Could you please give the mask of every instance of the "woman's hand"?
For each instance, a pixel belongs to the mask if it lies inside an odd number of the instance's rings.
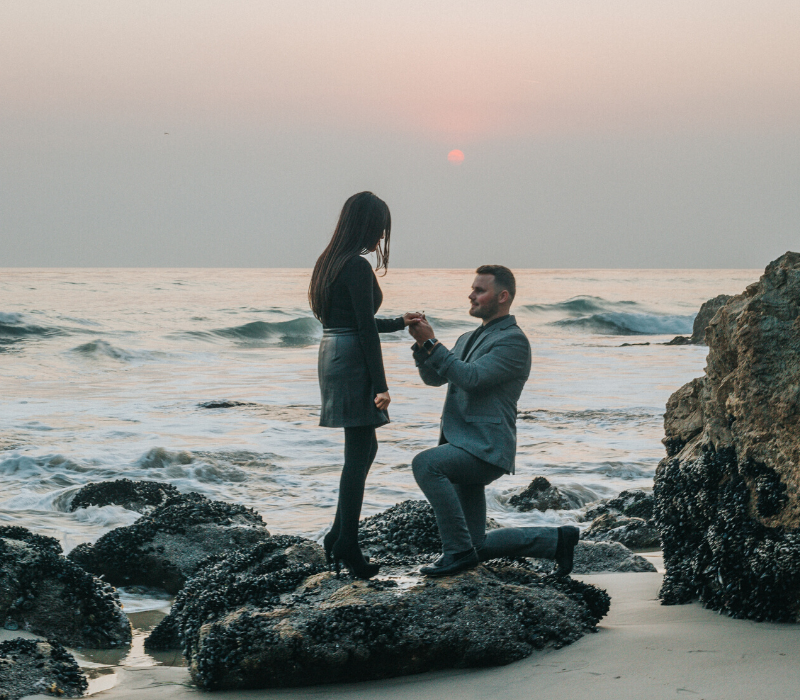
[[[388,391],[384,392],[378,393],[374,399],[376,407],[380,410],[385,410],[390,405],[391,399]]]
[[[405,327],[415,324],[424,319],[424,314],[419,312],[406,312],[403,316]]]

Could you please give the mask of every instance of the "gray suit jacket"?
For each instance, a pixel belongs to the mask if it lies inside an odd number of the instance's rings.
[[[448,442],[487,462],[513,474],[516,448],[516,428],[517,402],[530,372],[531,364],[531,351],[528,339],[517,325],[514,316],[509,317],[489,327],[480,335],[465,357],[464,352],[471,332],[463,335],[458,339],[452,352],[439,343],[430,356],[415,346],[414,355],[421,378],[427,385],[438,386],[449,383],[441,421],[440,444]]]

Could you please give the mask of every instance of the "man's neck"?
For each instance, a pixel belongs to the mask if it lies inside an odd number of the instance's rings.
[[[510,310],[506,309],[507,310],[498,313],[492,317],[487,319],[483,319],[482,324],[484,326],[486,326],[494,321],[501,319],[509,315]]]

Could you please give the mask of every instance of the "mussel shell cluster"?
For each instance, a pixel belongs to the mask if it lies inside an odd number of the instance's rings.
[[[697,597],[705,606],[737,618],[780,621],[797,620],[800,609],[800,531],[765,526],[751,516],[751,490],[747,481],[756,482],[758,503],[769,512],[786,500],[785,487],[767,466],[738,461],[733,447],[717,450],[707,444],[699,457],[682,460],[675,457],[664,460],[657,471],[654,490],[656,504],[655,518],[662,540],[666,573],[660,595],[665,604],[685,603]]]

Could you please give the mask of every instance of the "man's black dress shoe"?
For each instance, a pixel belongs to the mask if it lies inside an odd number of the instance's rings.
[[[432,565],[425,566],[420,569],[420,573],[427,576],[434,577],[448,576],[474,567],[479,563],[477,555],[474,548],[458,554],[448,554],[444,555]]]
[[[580,534],[579,528],[572,526],[563,526],[558,528],[558,541],[555,559],[556,567],[552,574],[559,578],[567,577],[573,569],[574,549],[579,540]]]

